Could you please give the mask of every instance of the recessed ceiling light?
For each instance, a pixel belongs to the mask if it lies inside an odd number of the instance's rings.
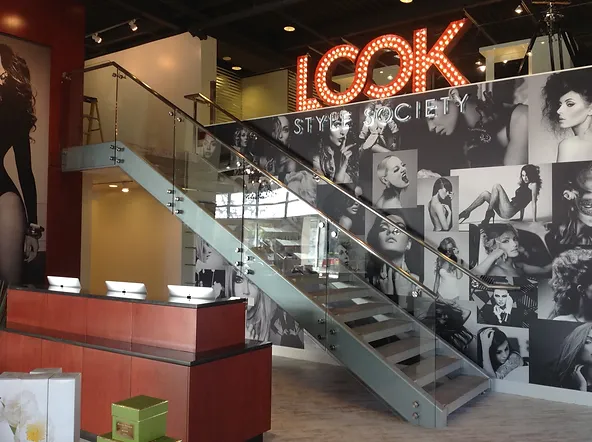
[[[225,61],[230,61],[233,59],[229,56],[224,56],[222,59]]]
[[[541,40],[541,44],[544,45],[545,43],[544,39],[542,42]]]
[[[474,63],[478,66],[481,66],[482,65],[482,61],[480,60],[479,60]]]
[[[128,188],[122,188],[122,192],[125,193],[127,193],[131,190]]]
[[[388,75],[387,78],[389,80],[393,80],[393,76],[392,75]]]
[[[484,65],[480,65],[478,68],[478,70],[482,71],[480,72],[485,72],[486,70],[486,66]]]
[[[232,70],[237,71],[243,70],[242,69],[242,67],[238,66],[234,66],[233,65]]]
[[[515,9],[515,13],[518,14],[522,14],[524,10],[523,9],[522,4],[519,4]]]
[[[109,187],[112,188],[116,188],[119,186],[116,184],[109,184]]]
[[[508,60],[503,60],[503,63],[506,64],[508,63]]]
[[[382,70],[379,71],[380,74],[384,74],[384,71]]]
[[[291,26],[285,26],[284,29],[286,32],[293,32],[297,29],[295,27]]]
[[[413,0],[400,0],[401,2],[407,4],[412,3]]]

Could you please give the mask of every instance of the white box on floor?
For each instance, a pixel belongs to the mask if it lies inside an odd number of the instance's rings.
[[[46,442],[78,442],[80,437],[80,412],[81,378],[80,373],[46,373],[42,374],[10,373],[5,373],[0,376],[0,441],[4,442],[23,441]]]

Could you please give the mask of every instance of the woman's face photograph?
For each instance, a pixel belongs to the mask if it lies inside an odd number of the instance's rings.
[[[211,158],[216,149],[217,145],[217,141],[214,138],[207,135],[204,140],[203,145],[203,154],[207,160],[208,159]]]
[[[505,307],[508,299],[509,294],[507,290],[495,290],[493,296],[494,301],[497,306],[501,307]]]
[[[452,196],[452,193],[448,191],[445,187],[441,187],[438,191],[438,195],[441,200],[445,200],[447,198]]]
[[[350,265],[349,264],[349,255],[347,249],[341,244],[340,243],[337,247],[337,251],[340,263],[346,266]]]
[[[509,342],[506,339],[496,350],[495,357],[500,364],[504,364],[507,360],[509,356],[510,352]]]
[[[580,220],[586,224],[592,226],[592,192],[588,192],[584,193],[581,193],[578,197],[576,201],[577,208],[580,215]]]
[[[571,91],[561,96],[559,103],[559,107],[557,111],[559,123],[559,125],[563,130],[577,126],[585,121],[592,113],[592,105],[585,100],[580,94]]]
[[[449,112],[445,113],[445,106],[443,101],[437,99],[435,106],[436,107],[435,116],[426,120],[430,131],[435,133],[438,135],[449,136],[453,134],[456,128],[456,127],[460,113],[460,109],[449,100],[448,111]]]
[[[3,85],[8,77],[8,72],[7,72],[2,64],[2,60],[0,56],[0,85]]]
[[[348,133],[350,129],[350,124],[341,117],[331,123],[330,128],[329,142],[335,147],[339,147],[342,146],[346,139]]]
[[[530,181],[528,175],[525,170],[522,170],[521,173],[521,178],[523,183],[525,184],[529,184]]]
[[[244,298],[248,298],[247,307],[248,310],[252,309],[257,303],[259,299],[260,293],[258,287],[251,282],[247,279],[238,274],[234,276],[233,283],[233,292],[235,297]]]
[[[508,257],[513,258],[519,256],[519,242],[515,232],[510,231],[503,233],[500,237],[495,240],[498,247],[504,251]]]
[[[274,136],[276,140],[285,145],[287,144],[290,134],[289,120],[284,116],[278,117],[279,124],[274,133]]]
[[[247,131],[243,129],[240,133],[240,147],[242,148],[246,148],[247,146],[248,137],[248,133]]]
[[[386,171],[385,175],[382,180],[384,184],[388,187],[394,187],[400,189],[404,189],[408,187],[410,183],[407,172],[406,164],[402,162],[397,156],[392,156],[387,159],[386,167]]]
[[[383,251],[388,252],[393,252],[401,254],[405,253],[408,247],[409,242],[409,238],[403,233],[400,230],[384,221],[380,222],[380,228],[378,236],[380,245]],[[392,215],[387,218],[394,223],[394,224],[402,229],[406,229],[405,221],[397,215]]]
[[[583,346],[579,354],[579,362],[588,365],[592,365],[592,329],[586,338]]]

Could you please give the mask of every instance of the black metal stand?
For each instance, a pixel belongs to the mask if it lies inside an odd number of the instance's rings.
[[[557,11],[557,3],[565,4],[562,2],[548,1],[548,9],[538,23],[535,32],[530,41],[525,55],[521,63],[517,75],[521,75],[526,64],[531,54],[538,37],[547,35],[548,39],[549,53],[551,68],[552,72],[556,70],[554,42],[557,39],[559,52],[559,70],[565,69],[563,46],[564,45],[574,66],[576,61],[576,50],[577,46],[571,35],[562,27],[561,22],[564,16]]]

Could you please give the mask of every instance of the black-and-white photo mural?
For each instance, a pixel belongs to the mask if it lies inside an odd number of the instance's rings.
[[[344,265],[418,318],[436,318],[437,333],[497,379],[588,391],[592,382],[590,358],[592,303],[592,69],[586,68],[470,85],[252,120],[252,124],[262,130],[315,172],[308,171],[264,140],[243,132],[234,124],[222,124],[210,128],[222,141],[245,151],[253,161],[283,182],[292,193],[324,213],[334,223],[368,245],[374,251],[370,254],[344,234],[335,243],[334,254]],[[413,286],[392,269],[395,265],[425,284],[439,298],[426,310],[418,312],[418,303],[409,306]],[[488,290],[456,268],[451,262],[423,249],[420,244],[399,231],[404,228],[461,266],[492,283],[519,286],[521,290]],[[313,235],[298,235],[299,245],[320,254]],[[326,178],[342,187],[345,194],[325,183]],[[360,201],[373,207],[373,211],[364,208]],[[388,222],[371,212],[380,212]]]

